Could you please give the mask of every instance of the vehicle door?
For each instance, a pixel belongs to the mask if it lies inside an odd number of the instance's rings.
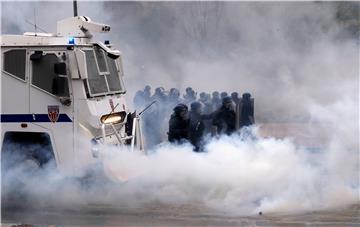
[[[53,146],[59,156],[58,164],[65,169],[71,169],[72,163],[74,159],[74,153],[73,148],[74,143],[73,110],[71,86],[67,60],[66,48],[62,49],[42,50],[35,49],[30,52],[30,73],[31,77],[30,92],[30,112],[34,118],[32,123],[46,129],[50,130],[54,140]]]

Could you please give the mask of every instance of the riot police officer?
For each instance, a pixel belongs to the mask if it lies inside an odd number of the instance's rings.
[[[145,104],[144,96],[144,92],[140,90],[138,91],[137,91],[134,97],[133,102],[135,109],[139,110],[141,107],[142,109]]]
[[[179,90],[175,88],[171,88],[169,92],[167,100],[169,104],[174,105],[178,105],[176,104],[180,103],[180,94]]]
[[[183,94],[184,100],[186,103],[190,103],[197,100],[196,99],[197,94],[191,87],[187,87],[186,89],[186,93],[184,96]]]
[[[212,94],[212,100],[211,98],[213,109],[214,110],[218,110],[216,109],[220,108],[221,104],[221,100],[220,95],[218,91],[214,91]]]
[[[199,95],[199,99],[198,102],[200,102],[204,104],[207,100],[206,93],[205,92],[201,92]]]
[[[218,135],[219,134],[225,133],[228,135],[232,134],[236,129],[236,113],[235,113],[231,97],[226,96],[228,97],[223,98],[222,105],[214,114],[213,123],[212,121],[213,126],[216,126]]]
[[[189,126],[188,111],[188,107],[184,104],[179,104],[173,109],[174,113],[171,116],[169,122],[169,127],[168,138],[169,142],[176,142],[180,143],[184,142],[189,139]]]
[[[159,87],[155,89],[155,92],[151,99],[153,100],[157,100],[158,102],[163,103],[165,102],[167,98],[165,94],[165,91],[163,87]]]
[[[151,87],[148,85],[146,85],[143,92],[144,99],[145,103],[150,103],[151,101]]]
[[[191,104],[191,108],[189,116],[189,138],[191,143],[194,147],[194,151],[198,152],[202,151],[203,143],[202,138],[203,140],[204,133],[206,126],[204,123],[204,120],[212,118],[211,117],[211,115],[203,115],[202,112],[202,104],[199,102],[194,102]]]
[[[220,97],[222,101],[225,97],[228,97],[228,93],[226,92],[221,92]]]
[[[253,124],[255,124],[254,115],[254,109],[253,102],[251,99],[251,94],[249,93],[244,93],[242,96],[240,112],[240,128],[245,126],[249,126]]]
[[[238,97],[238,93],[236,92],[232,92],[231,95],[231,97],[235,105],[238,105],[241,99]]]

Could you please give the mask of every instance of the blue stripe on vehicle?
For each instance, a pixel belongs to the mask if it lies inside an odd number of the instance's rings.
[[[11,123],[26,122],[51,122],[47,114],[1,114],[1,122]],[[72,122],[72,121],[67,114],[59,114],[59,117],[57,122]]]

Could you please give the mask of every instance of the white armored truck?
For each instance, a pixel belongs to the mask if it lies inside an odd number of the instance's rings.
[[[126,92],[123,81],[123,72],[120,52],[111,48],[109,42],[99,42],[93,40],[91,32],[98,32],[105,33],[110,31],[110,26],[94,22],[89,18],[81,15],[58,21],[56,34],[40,33],[24,33],[24,35],[1,35],[1,57],[2,61],[1,84],[1,141],[2,167],[17,165],[23,161],[32,161],[41,167],[50,161],[55,161],[56,166],[61,172],[74,176],[81,174],[81,169],[97,161],[102,156],[97,153],[96,145],[100,143],[118,146],[127,146],[132,149],[143,150],[143,145],[139,117],[130,113],[124,97]]]

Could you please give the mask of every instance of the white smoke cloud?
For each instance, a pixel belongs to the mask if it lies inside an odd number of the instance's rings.
[[[145,206],[153,204],[174,205],[195,205],[216,212],[222,212],[235,215],[253,215],[259,212],[270,213],[280,212],[289,213],[338,208],[357,203],[359,190],[358,172],[359,166],[357,161],[358,151],[348,148],[339,141],[333,141],[327,146],[320,150],[314,151],[294,144],[291,139],[283,139],[267,138],[245,139],[238,134],[211,140],[206,148],[207,153],[194,153],[190,145],[177,146],[166,143],[157,148],[155,152],[147,156],[137,152],[129,152],[120,148],[104,146],[100,148],[103,166],[98,167],[93,173],[102,173],[104,167],[105,175],[111,182],[104,181],[101,175],[91,180],[67,178],[53,170],[47,172],[45,176],[38,179],[34,173],[31,178],[22,177],[21,181],[25,183],[22,189],[29,196],[32,206],[51,206],[55,204],[61,208],[80,207],[90,204],[106,204],[116,207],[132,207]],[[18,173],[2,180],[10,185],[11,181],[20,177]],[[7,191],[14,191],[12,187]]]

